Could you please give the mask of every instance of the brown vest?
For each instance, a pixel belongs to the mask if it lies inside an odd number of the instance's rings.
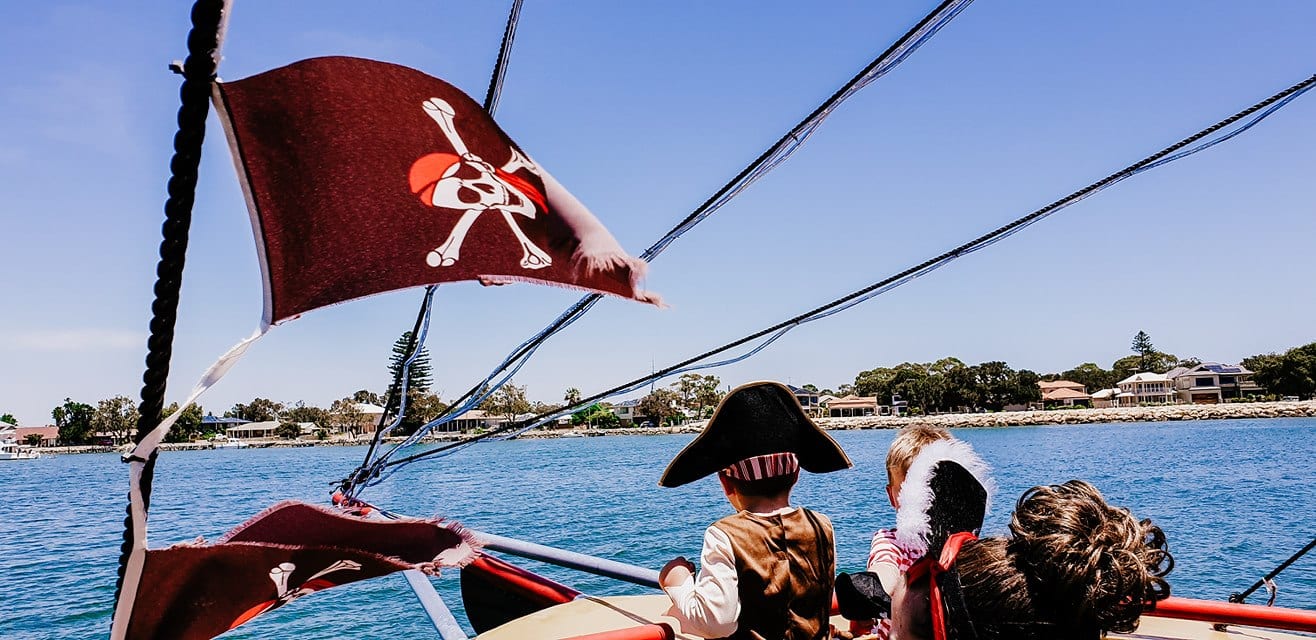
[[[835,570],[834,546],[832,525],[827,517],[798,507],[792,512],[779,515],[765,515],[743,512],[720,520],[713,525],[729,536],[735,558],[740,606],[737,631],[731,638],[761,640],[815,640],[828,637]]]

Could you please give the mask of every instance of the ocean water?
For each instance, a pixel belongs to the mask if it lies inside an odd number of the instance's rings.
[[[1015,499],[1028,487],[1079,478],[1094,482],[1112,502],[1158,522],[1165,530],[1177,563],[1170,582],[1176,595],[1221,599],[1248,586],[1316,536],[1316,419],[1119,424],[962,430],[955,434],[971,443],[994,467],[1000,490],[988,518],[987,533],[1002,532]],[[704,526],[730,511],[712,478],[677,489],[659,489],[655,483],[670,458],[691,439],[690,435],[513,441],[478,445],[449,458],[408,466],[364,497],[392,510],[418,515],[443,515],[477,529],[655,568],[677,554],[697,558]],[[126,467],[113,455],[79,455],[0,465],[7,500],[0,524],[0,639],[99,638],[107,636],[126,491]],[[325,503],[332,482],[346,474],[364,456],[364,448],[308,448],[163,453],[157,470],[151,522],[152,547],[218,535],[278,500],[292,498]],[[247,624],[224,638],[319,638],[436,637],[401,575],[312,594]],[[893,431],[833,432],[857,468],[823,476],[803,475],[794,501],[828,514],[835,524],[841,570],[862,569],[871,532],[895,521],[884,492],[883,459]],[[1280,575],[1278,605],[1316,610],[1316,556],[1314,552]],[[590,594],[645,593],[643,588],[527,561],[511,560]],[[456,571],[435,579],[440,591],[463,623]]]

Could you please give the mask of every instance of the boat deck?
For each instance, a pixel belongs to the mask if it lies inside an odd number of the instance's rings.
[[[551,607],[508,623],[477,636],[481,640],[522,640],[526,638],[560,639],[624,629],[650,624],[666,624],[674,630],[677,638],[698,638],[682,632],[679,621],[669,615],[672,603],[664,594],[638,596],[596,597],[583,596],[572,602]],[[1312,640],[1309,635],[1249,627],[1231,627],[1222,632],[1213,630],[1211,623],[1146,616],[1133,634],[1110,634],[1110,638],[1129,638],[1139,640]],[[839,628],[849,627],[845,620],[836,615],[832,623]]]

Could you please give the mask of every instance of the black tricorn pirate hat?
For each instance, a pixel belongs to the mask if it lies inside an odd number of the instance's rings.
[[[677,487],[723,470],[744,459],[776,453],[794,453],[803,469],[816,473],[825,473],[849,468],[853,465],[840,446],[806,415],[793,392],[780,382],[760,381],[743,385],[729,392],[719,405],[700,435],[681,451],[668,466],[659,482],[660,487]]]

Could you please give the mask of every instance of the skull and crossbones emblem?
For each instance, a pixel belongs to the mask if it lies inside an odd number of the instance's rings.
[[[544,195],[528,181],[513,174],[523,168],[538,176],[538,171],[534,164],[512,146],[510,159],[501,167],[496,167],[469,150],[456,128],[456,111],[448,102],[439,98],[431,98],[422,104],[424,110],[439,126],[455,153],[431,153],[413,163],[409,175],[412,191],[418,194],[423,203],[439,208],[458,210],[463,212],[445,241],[426,255],[426,263],[432,267],[447,267],[459,262],[461,246],[472,226],[483,213],[497,211],[506,222],[520,244],[523,254],[519,265],[526,269],[541,269],[551,266],[552,258],[529,239],[513,216],[518,215],[534,220],[538,208],[547,209]]]
[[[235,628],[260,614],[280,607],[302,596],[341,584],[324,576],[340,571],[359,571],[363,565],[353,560],[339,560],[312,575],[295,588],[291,583],[292,574],[297,570],[296,564],[289,562],[283,562],[271,568],[268,575],[275,586],[275,598],[260,603],[249,609],[235,619],[228,628]]]

